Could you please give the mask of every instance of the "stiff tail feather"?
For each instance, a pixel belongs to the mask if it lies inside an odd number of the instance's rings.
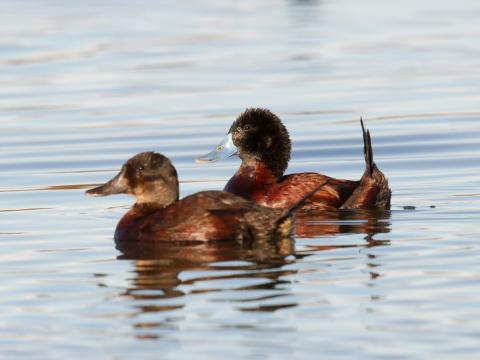
[[[360,184],[341,207],[341,209],[390,209],[391,191],[388,185],[388,181],[384,174],[378,169],[373,159],[373,154],[370,134],[369,130],[366,130],[362,118],[360,118],[363,136],[364,145],[365,167],[366,165],[365,171],[360,181]]]
[[[370,134],[369,130],[365,131],[364,123],[362,118],[360,118],[361,125],[362,129],[364,145],[364,153],[366,165],[366,168],[370,177],[372,177],[373,172],[375,164],[373,160],[373,153]]]

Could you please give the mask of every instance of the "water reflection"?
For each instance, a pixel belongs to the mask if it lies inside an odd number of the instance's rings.
[[[147,244],[129,243],[117,244],[117,249],[123,253],[117,259],[135,260],[135,277],[132,281],[132,287],[127,289],[125,294],[135,299],[163,299],[185,295],[185,293],[176,289],[182,282],[179,278],[179,274],[183,271],[191,271],[214,270],[217,262],[242,261],[247,262],[247,265],[233,268],[244,270],[261,269],[267,267],[279,267],[288,262],[286,258],[294,252],[293,239],[284,239],[278,242],[272,241],[260,241],[247,244],[240,244],[233,242],[204,243],[186,242],[171,244]],[[188,280],[188,284],[205,279]],[[145,295],[145,290],[149,290],[149,294]],[[228,269],[222,265],[221,270]]]
[[[344,210],[342,211],[297,214],[296,219],[296,237],[303,238],[308,238],[330,236],[346,233],[366,234],[368,238],[373,239],[373,235],[380,233],[386,233],[390,232],[390,212],[381,210],[362,210],[350,211]]]
[[[297,222],[297,237],[328,237],[339,234],[365,234],[365,244],[321,245],[302,245],[302,251],[295,251],[294,240],[286,239],[279,242],[271,241],[257,241],[241,244],[233,242],[203,243],[186,242],[174,244],[144,244],[132,243],[117,244],[117,248],[122,254],[117,257],[121,260],[133,260],[134,270],[128,286],[119,296],[132,299],[138,321],[134,324],[134,328],[141,333],[138,338],[155,339],[154,329],[174,326],[175,321],[166,323],[150,316],[146,320],[139,315],[169,312],[183,308],[187,302],[181,298],[194,294],[223,293],[221,297],[211,301],[238,303],[237,310],[249,312],[271,312],[298,305],[292,298],[290,282],[286,277],[297,274],[298,270],[284,267],[318,252],[340,248],[361,246],[366,248],[390,244],[385,240],[375,240],[375,234],[390,232],[389,212],[343,212],[316,214],[299,214]],[[374,258],[367,254],[367,264],[371,281],[379,275],[374,272]],[[233,288],[225,285],[225,281],[230,281],[234,284]]]

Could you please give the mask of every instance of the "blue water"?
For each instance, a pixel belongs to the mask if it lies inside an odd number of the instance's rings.
[[[480,26],[480,3],[474,0],[389,2],[377,0],[243,1],[238,3],[148,1],[124,2],[3,0],[0,4],[0,236],[0,354],[1,358],[57,359],[85,357],[107,359],[155,358],[176,359],[426,359],[477,358],[480,354],[479,220],[480,216]],[[113,235],[116,223],[134,200],[126,196],[86,199],[83,190],[111,178],[125,160],[140,151],[156,150],[169,156],[179,171],[182,196],[205,189],[221,189],[240,163],[237,158],[210,166],[194,164],[194,158],[210,150],[222,138],[237,115],[250,106],[267,107],[280,116],[288,128],[294,144],[289,172],[315,171],[342,178],[359,179],[364,167],[359,119],[362,115],[372,134],[376,162],[388,177],[393,193],[391,212],[374,217],[361,213],[298,219],[299,234],[294,242],[241,248],[233,245],[176,246],[144,251],[114,248]]]

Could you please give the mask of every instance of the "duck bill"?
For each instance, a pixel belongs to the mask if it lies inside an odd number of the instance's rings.
[[[237,154],[237,148],[233,142],[231,133],[229,133],[217,146],[214,150],[204,155],[197,158],[196,161],[198,163],[208,163],[220,161],[228,158],[232,156]]]
[[[86,195],[95,197],[104,196],[123,193],[127,193],[128,189],[127,183],[125,175],[125,172],[122,168],[122,171],[109,181],[103,185],[90,189],[86,191]]]

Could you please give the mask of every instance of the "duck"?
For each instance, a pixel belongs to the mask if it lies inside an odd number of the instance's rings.
[[[132,157],[123,164],[119,173],[106,183],[86,191],[87,196],[104,196],[116,194],[128,194],[136,197],[136,202],[120,220],[116,227],[114,238],[116,243],[146,243],[172,241],[180,242],[237,241],[241,242],[265,239],[272,240],[291,237],[294,231],[294,220],[293,213],[306,199],[302,199],[287,210],[269,208],[254,203],[231,193],[220,191],[201,191],[179,200],[179,183],[176,169],[166,156],[155,152],[142,152]]]
[[[391,193],[387,179],[374,162],[370,131],[366,130],[362,118],[360,121],[363,135],[365,167],[362,177],[358,180],[337,179],[319,173],[311,172],[284,174],[291,156],[291,143],[288,131],[278,116],[269,110],[261,108],[248,108],[236,118],[225,137],[214,150],[196,159],[200,163],[209,163],[223,160],[236,154],[241,160],[241,166],[225,185],[224,190],[242,197],[263,206],[284,209],[290,207],[319,184],[326,183],[297,210],[304,212],[366,209],[379,209],[386,210],[390,209]]]

